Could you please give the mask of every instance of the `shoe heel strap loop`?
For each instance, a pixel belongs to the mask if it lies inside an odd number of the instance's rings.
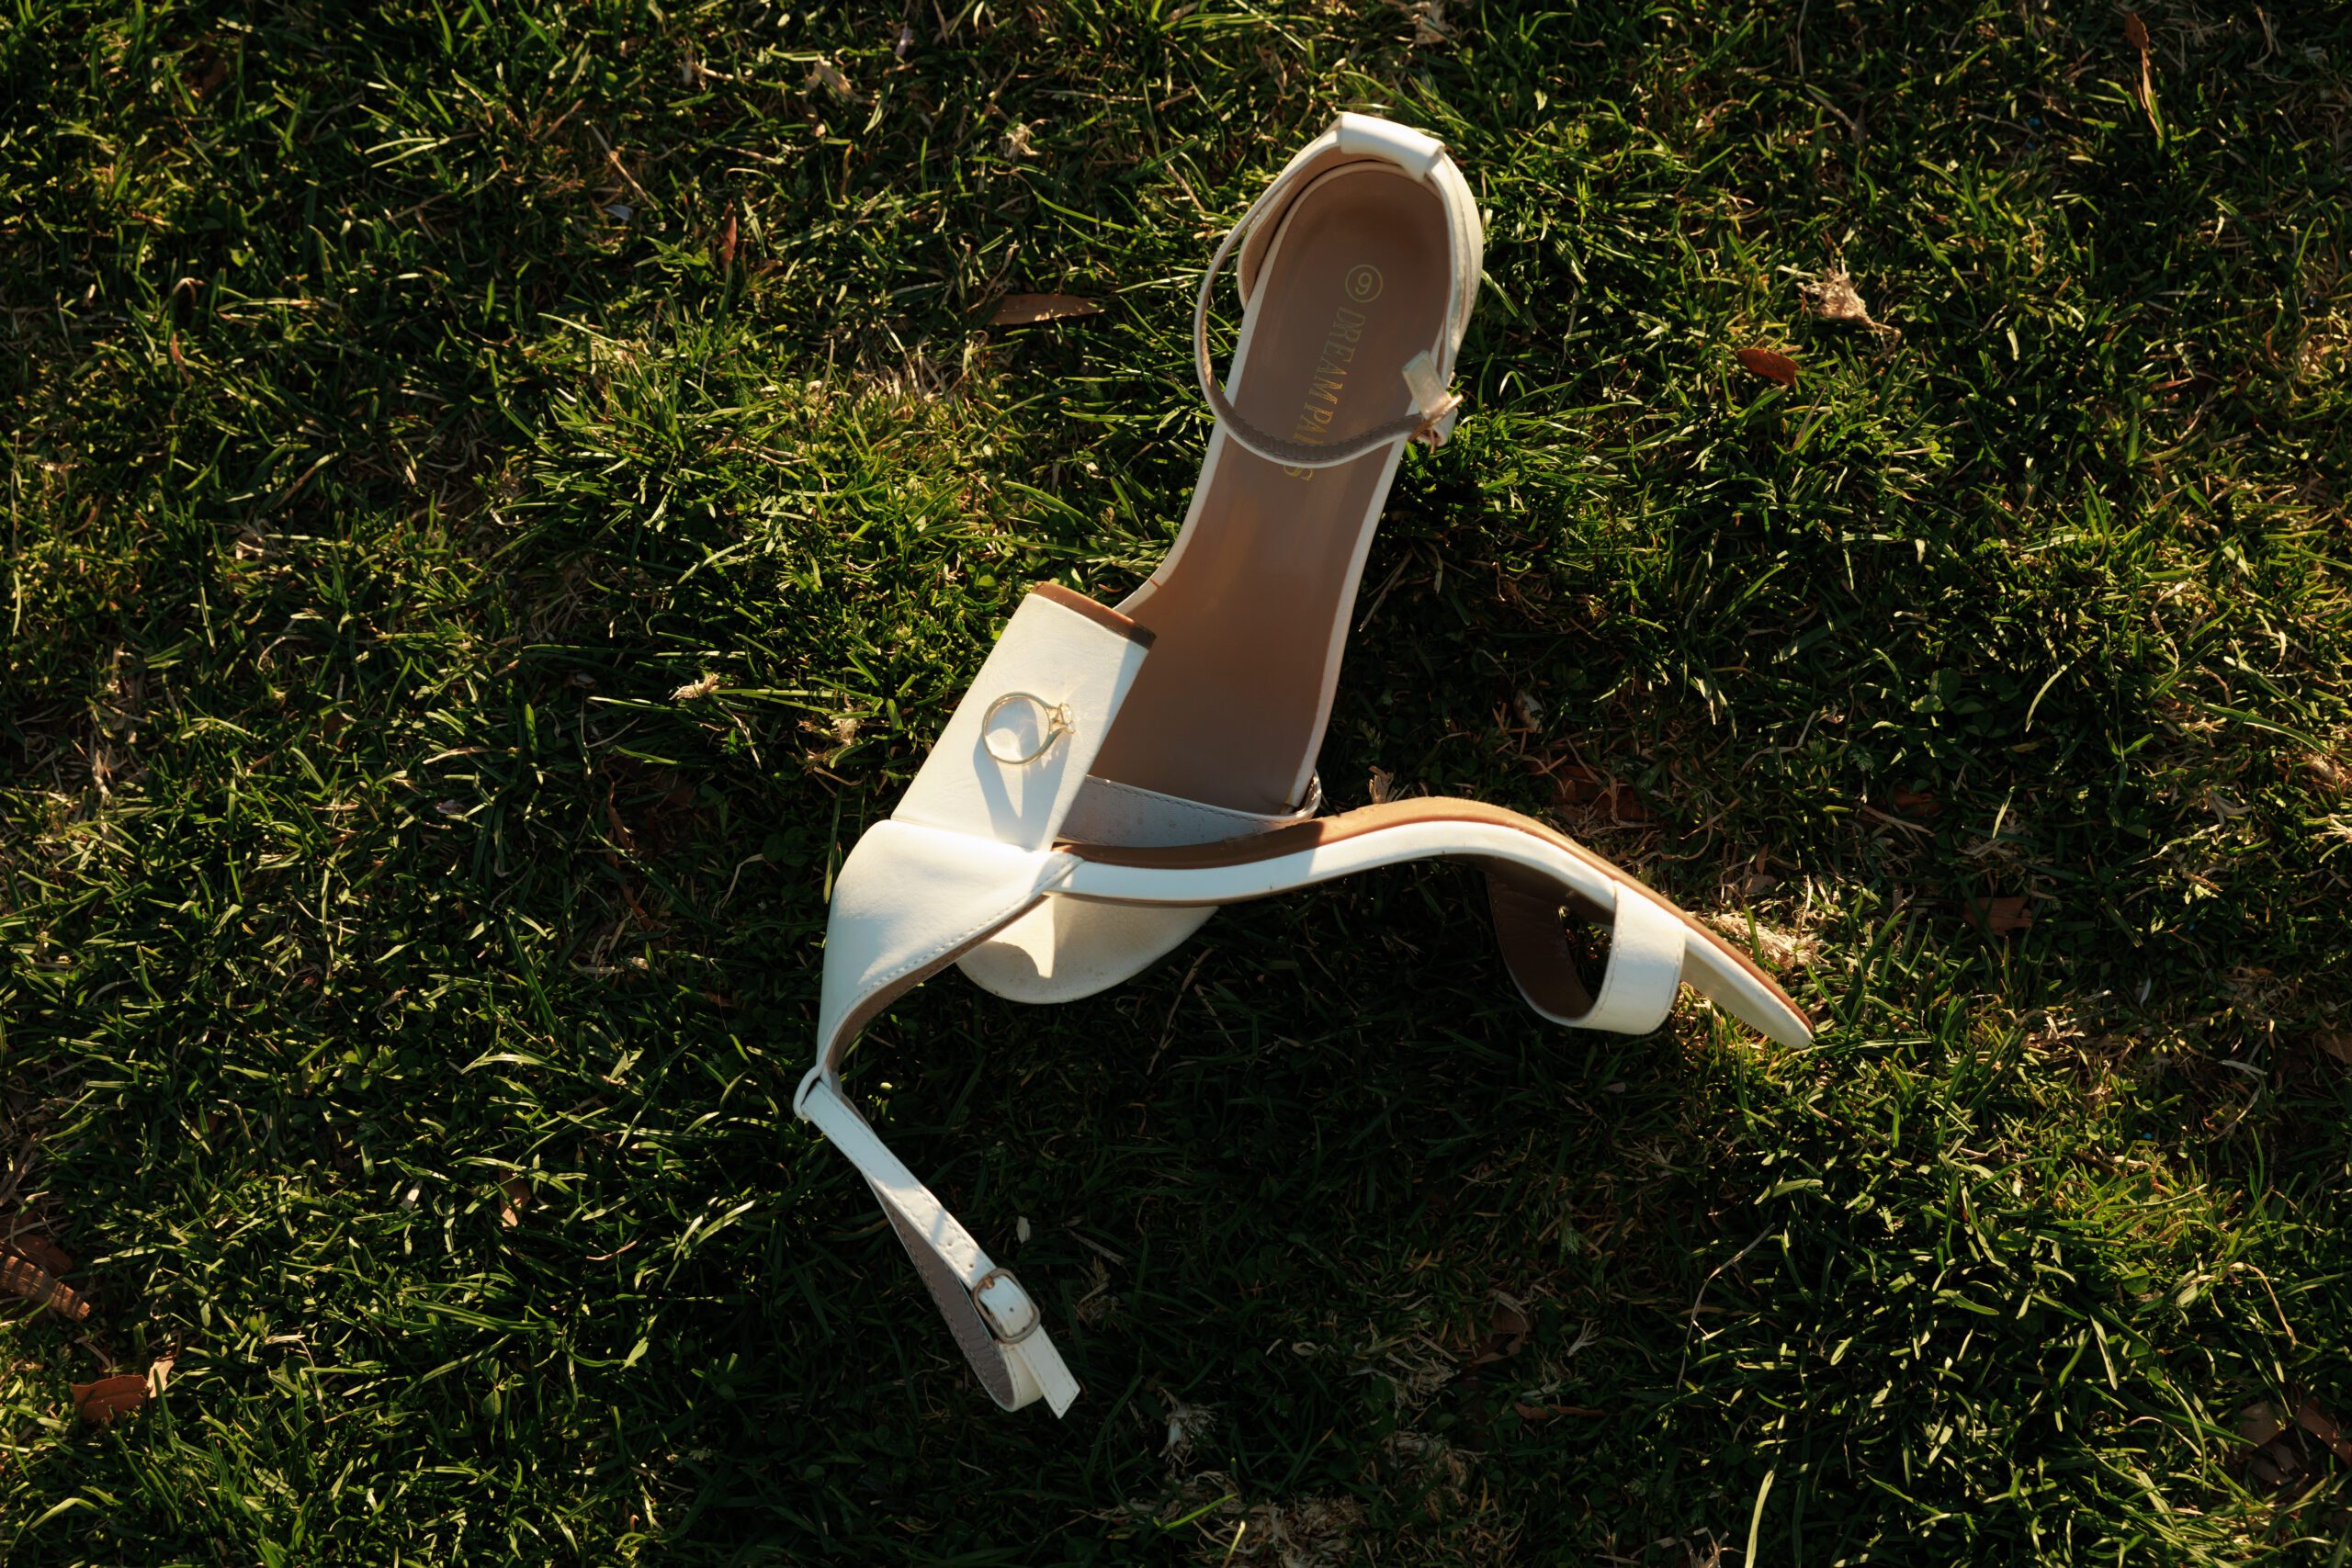
[[[1442,444],[1452,428],[1461,400],[1447,390],[1435,357],[1425,350],[1404,368],[1414,412],[1339,442],[1315,446],[1276,436],[1253,424],[1240,413],[1217,378],[1208,338],[1208,314],[1214,286],[1234,252],[1292,184],[1288,170],[1261,193],[1222,240],[1202,278],[1196,299],[1193,330],[1197,379],[1205,400],[1228,435],[1257,457],[1294,468],[1317,469],[1339,466],[1408,436],[1432,447]],[[1369,117],[1342,114],[1333,130],[1334,144],[1340,152],[1382,157],[1426,184],[1446,154],[1442,144],[1416,131]],[[1451,345],[1461,303],[1449,290],[1444,341]]]
[[[1339,150],[1351,155],[1379,156],[1397,164],[1416,179],[1426,181],[1440,158],[1446,156],[1443,143],[1417,130],[1374,117],[1342,111],[1337,118],[1333,130]]]

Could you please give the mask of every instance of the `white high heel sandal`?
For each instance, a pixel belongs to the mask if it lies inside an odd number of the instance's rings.
[[[866,1179],[984,1386],[1008,1410],[1044,1398],[1058,1416],[1080,1391],[1026,1292],[884,1145],[842,1092],[839,1069],[856,1033],[897,997],[954,963],[998,993],[1034,1002],[1080,997],[1125,978],[1185,939],[1216,907],[1436,854],[1481,863],[1508,967],[1531,1005],[1555,1021],[1634,1034],[1657,1029],[1684,982],[1777,1041],[1809,1040],[1810,1023],[1774,983],[1734,947],[1611,865],[1536,820],[1475,802],[1416,799],[1314,819],[1313,767],[1368,539],[1407,439],[1442,440],[1454,412],[1446,380],[1476,290],[1479,235],[1468,192],[1437,142],[1388,122],[1346,114],[1288,166],[1220,247],[1196,309],[1196,348],[1217,426],[1190,516],[1167,563],[1116,611],[1050,584],[1026,596],[892,817],[861,837],[834,882],[819,1019],[819,1058],[796,1094],[796,1111],[824,1132]],[[1229,400],[1206,365],[1205,301],[1215,273],[1244,237],[1245,322]],[[1589,991],[1565,937],[1564,909],[1611,928],[1602,983]]]
[[[1442,144],[1419,132],[1372,117],[1346,113],[1286,164],[1224,240],[1199,284],[1193,326],[1196,375],[1216,420],[1182,530],[1158,570],[1116,608],[1155,633],[1154,652],[1070,807],[1066,834],[1092,842],[1154,845],[1212,841],[1284,827],[1312,817],[1321,805],[1314,776],[1363,565],[1407,444],[1442,445],[1453,428],[1456,400],[1447,389],[1479,286],[1483,235],[1474,197]],[[1127,979],[1186,940],[1215,910],[1050,903],[978,945],[959,964],[977,984],[1007,998],[1035,1004],[1076,999]],[[1244,311],[1227,391],[1211,364],[1207,315],[1216,281],[1237,249]]]

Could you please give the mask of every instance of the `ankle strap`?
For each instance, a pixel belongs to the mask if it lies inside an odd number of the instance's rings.
[[[932,1192],[889,1151],[821,1066],[807,1074],[796,1097],[796,1112],[820,1129],[864,1176],[979,1381],[1001,1407],[1012,1411],[1042,1397],[1057,1416],[1067,1412],[1080,1392],[1079,1384],[1042,1325],[1036,1305],[1009,1269],[998,1266]]]
[[[1193,332],[1197,378],[1204,398],[1226,434],[1258,457],[1293,468],[1322,468],[1340,465],[1408,436],[1435,448],[1449,436],[1461,400],[1448,389],[1453,358],[1467,321],[1477,281],[1479,238],[1475,201],[1441,142],[1408,128],[1374,117],[1342,113],[1332,128],[1293,159],[1223,239],[1202,279],[1196,299]],[[1206,321],[1214,284],[1234,252],[1268,215],[1285,206],[1310,168],[1335,151],[1351,161],[1383,159],[1433,189],[1446,207],[1451,276],[1443,329],[1435,349],[1419,354],[1402,368],[1415,412],[1340,442],[1310,445],[1273,435],[1248,421],[1235,407],[1216,376],[1210,351]]]

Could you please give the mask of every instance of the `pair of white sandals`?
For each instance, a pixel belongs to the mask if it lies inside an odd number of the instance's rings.
[[[1529,1004],[1557,1023],[1638,1035],[1658,1028],[1685,982],[1775,1041],[1809,1041],[1808,1019],[1746,954],[1616,867],[1535,819],[1472,801],[1418,797],[1320,818],[1314,762],[1328,722],[1349,619],[1373,535],[1408,441],[1444,442],[1458,401],[1447,389],[1479,285],[1483,236],[1474,197],[1441,142],[1385,119],[1346,113],[1288,164],[1225,239],[1202,282],[1193,322],[1200,384],[1217,418],[1184,527],[1159,570],[1114,610],[1053,584],[1030,591],[893,815],[862,836],[838,874],[830,912],[815,1066],[795,1104],[865,1176],[985,1388],[1007,1410],[1040,1399],[1062,1415],[1080,1390],[1027,1293],[884,1145],[843,1091],[839,1072],[853,1040],[896,998],[952,964],[996,995],[1034,1004],[1070,1000],[1118,984],[1177,947],[1221,906],[1434,855],[1481,865],[1505,962]],[[1245,315],[1227,389],[1216,381],[1206,337],[1211,285],[1238,246]],[[1610,927],[1606,970],[1589,989],[1566,937],[1568,916]]]

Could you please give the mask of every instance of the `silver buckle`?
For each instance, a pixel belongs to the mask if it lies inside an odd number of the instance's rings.
[[[970,1289],[972,1302],[994,1337],[1001,1344],[1017,1345],[1034,1335],[1041,1325],[1036,1305],[1009,1269],[999,1267],[991,1269]]]

